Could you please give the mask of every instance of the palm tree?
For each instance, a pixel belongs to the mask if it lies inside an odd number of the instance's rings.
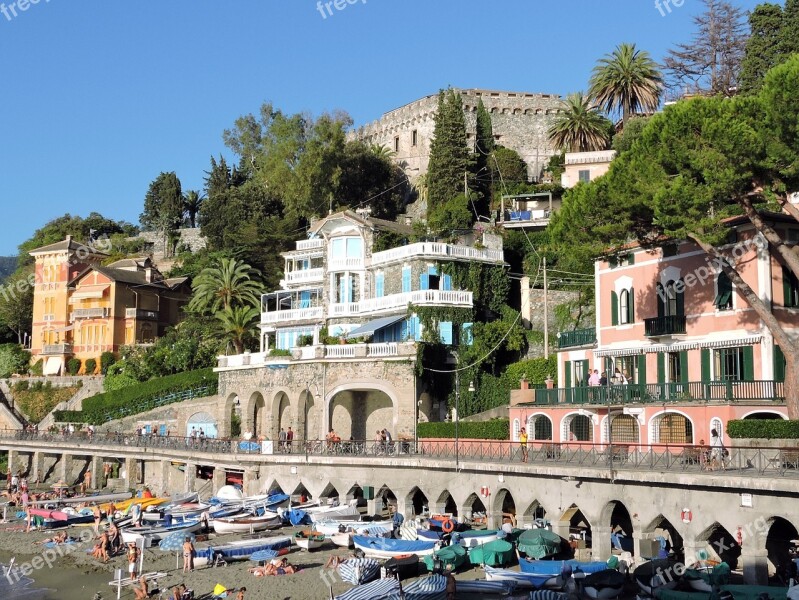
[[[610,114],[621,112],[623,124],[632,115],[639,111],[652,112],[658,109],[663,88],[663,79],[657,64],[646,51],[636,49],[634,44],[625,43],[620,45],[610,54],[602,58],[594,68],[591,76],[589,94],[596,104]]]
[[[245,345],[250,339],[257,338],[258,326],[257,321],[259,314],[258,309],[253,306],[232,306],[223,309],[215,314],[215,318],[220,322],[218,323],[220,332],[225,339],[233,344],[237,354],[242,354],[245,349]]]
[[[548,129],[549,138],[556,148],[571,152],[582,152],[606,149],[609,141],[609,122],[590,106],[590,99],[582,92],[569,94],[562,104],[562,111]]]
[[[198,191],[190,190],[185,193],[183,199],[184,209],[189,218],[190,224],[192,228],[196,228],[197,217],[204,199]]]
[[[370,149],[373,154],[379,158],[389,160],[397,154],[387,146],[378,144],[371,144]]]
[[[262,287],[259,281],[260,273],[247,264],[232,258],[221,258],[218,266],[210,267],[202,270],[192,284],[193,296],[188,305],[190,311],[202,313],[206,312],[215,313],[237,306],[258,307]]]

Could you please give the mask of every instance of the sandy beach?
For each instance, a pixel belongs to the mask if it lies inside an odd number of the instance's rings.
[[[195,591],[196,597],[201,598],[210,593],[216,584],[221,584],[230,589],[246,586],[248,598],[284,600],[321,600],[330,598],[330,585],[335,595],[352,588],[350,584],[340,581],[336,572],[321,568],[332,554],[346,555],[347,551],[329,542],[320,549],[309,552],[294,547],[288,556],[289,562],[301,569],[297,574],[272,577],[255,577],[246,571],[255,564],[248,561],[230,563],[224,567],[205,567],[184,575],[181,568],[176,568],[176,557],[174,553],[165,553],[156,546],[145,551],[144,572],[164,571],[168,575],[159,581],[158,587],[164,589],[182,583]],[[92,543],[79,544],[69,553],[51,559],[52,567],[44,566],[30,573],[36,588],[45,588],[41,600],[94,600],[97,592],[106,600],[116,597],[116,589],[107,583],[113,579],[115,569],[125,569],[125,556],[116,556],[105,565],[85,553]],[[0,564],[7,565],[11,558],[15,558],[15,565],[33,564],[34,558],[42,556],[44,549],[36,543],[53,536],[53,532],[41,531],[26,533],[6,524],[0,524]],[[475,568],[458,574],[458,579],[474,579],[482,577],[482,569]],[[275,534],[287,536],[300,528],[281,528]],[[72,527],[67,532],[77,538],[85,527]],[[135,597],[130,588],[123,588],[121,597],[128,599]],[[215,538],[230,541],[240,538],[234,534]]]

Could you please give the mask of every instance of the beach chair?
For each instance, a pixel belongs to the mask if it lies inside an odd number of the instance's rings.
[[[220,567],[226,567],[228,563],[227,563],[222,552],[214,552],[212,566],[213,568]]]

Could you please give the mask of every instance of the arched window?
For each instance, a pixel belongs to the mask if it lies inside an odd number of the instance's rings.
[[[629,290],[622,290],[619,296],[619,320],[620,324],[629,324],[634,321],[633,314],[633,292],[632,288]]]
[[[638,420],[632,415],[621,414],[616,416],[612,417],[610,428],[610,441],[613,443],[628,443],[637,444],[639,441],[639,429]]]
[[[528,418],[527,427],[529,437],[533,440],[552,440],[552,422],[546,415],[533,415]]]
[[[711,431],[715,429],[719,435],[719,437],[723,444],[724,438],[724,429],[723,424],[720,418],[712,418],[710,424],[710,429]],[[708,434],[710,437],[710,430]]]
[[[658,317],[671,316],[684,316],[684,285],[681,280],[678,281],[670,280],[664,285],[658,283],[657,287]]]
[[[569,424],[569,439],[575,441],[592,441],[593,433],[593,424],[591,418],[585,415],[575,415],[571,420]]]
[[[520,420],[517,418],[513,420],[512,438],[514,442],[519,440],[520,430]]]
[[[651,431],[652,443],[668,444],[672,443],[681,444],[689,444],[694,443],[693,437],[692,424],[690,420],[682,414],[676,413],[665,413],[653,419]]]

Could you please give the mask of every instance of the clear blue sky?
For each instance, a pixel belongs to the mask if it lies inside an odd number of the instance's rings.
[[[13,0],[2,0],[9,18],[0,11],[0,206],[0,255],[15,254],[17,245],[47,221],[68,212],[84,216],[92,211],[137,223],[147,185],[162,171],[177,171],[185,189],[200,189],[210,156],[225,151],[220,135],[241,113],[256,112],[265,99],[288,112],[345,109],[360,124],[378,118],[382,113],[449,85],[564,94],[584,88],[595,61],[622,41],[634,42],[660,60],[669,46],[691,37],[693,16],[701,9],[699,0],[688,0],[663,17],[651,0],[358,0],[322,17],[314,0],[241,0],[235,3],[203,0],[170,0],[161,2],[40,0],[20,12]],[[735,0],[744,9],[754,8],[757,0]]]

